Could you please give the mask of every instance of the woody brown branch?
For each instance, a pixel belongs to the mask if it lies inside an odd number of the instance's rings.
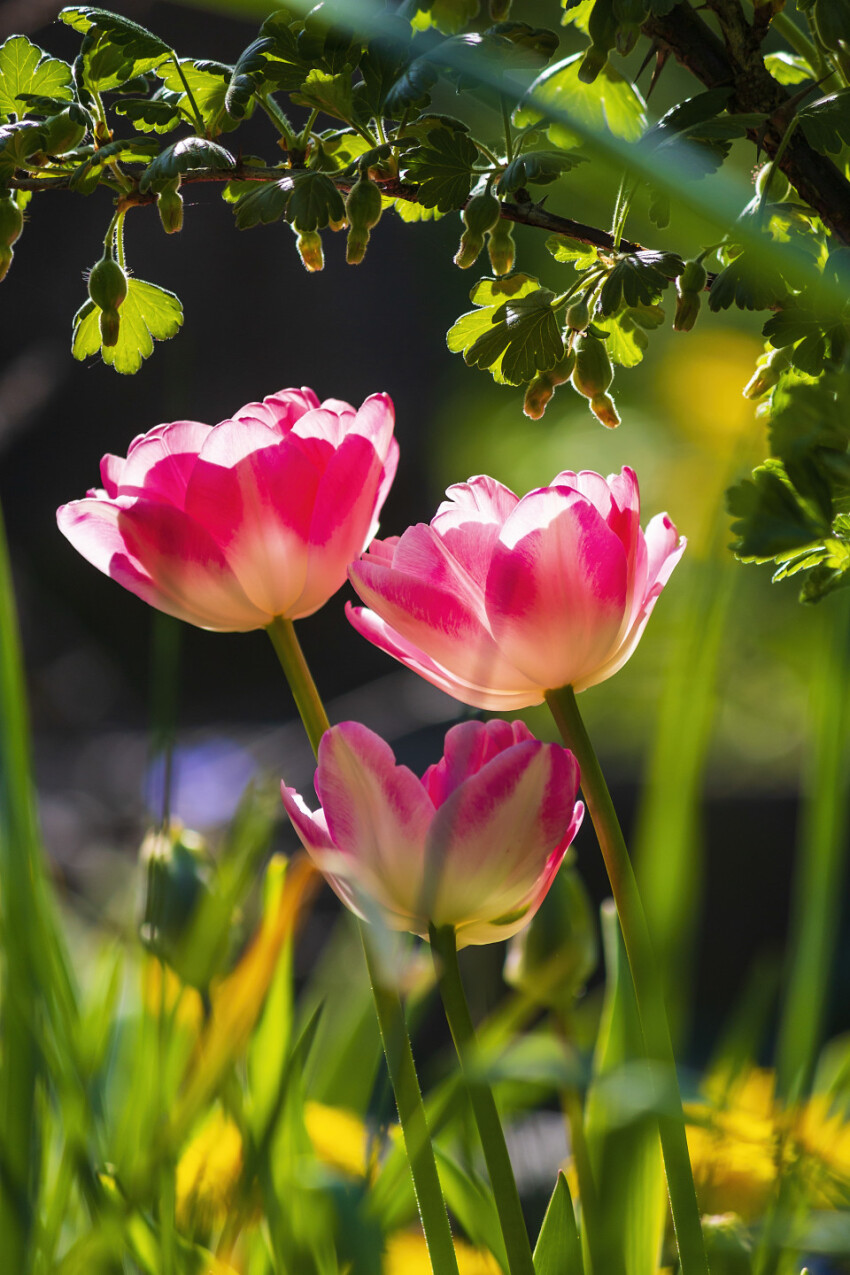
[[[662,48],[669,51],[708,89],[730,86],[734,89],[727,106],[732,112],[765,114],[768,120],[764,129],[750,129],[747,136],[771,158],[775,156],[794,112],[790,94],[767,72],[760,49],[761,32],[753,29],[744,17],[737,0],[709,0],[724,33],[723,42],[685,0],[663,17],[650,17],[643,23],[643,31]],[[817,212],[826,227],[846,244],[850,244],[850,184],[832,161],[811,147],[798,128],[791,139],[778,165],[802,198]]]
[[[515,203],[503,201],[500,215],[507,220],[565,236],[608,252],[637,252],[642,247],[637,243],[621,237],[618,246],[609,232],[554,213],[526,198]],[[280,169],[249,165],[237,165],[230,169],[198,169],[182,175],[181,187],[199,183],[241,181],[261,183],[292,183],[292,174]],[[69,189],[70,176],[53,177],[46,175],[42,177],[23,177],[11,179],[11,188],[34,192]],[[416,185],[392,179],[378,182],[384,195],[418,202],[418,189]],[[118,206],[122,211],[131,207],[156,203],[156,192],[134,190],[120,196]],[[335,179],[340,190],[347,194],[355,179]]]

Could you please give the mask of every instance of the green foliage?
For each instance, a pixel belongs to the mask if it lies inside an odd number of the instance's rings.
[[[105,363],[114,367],[119,373],[132,374],[139,370],[141,363],[153,353],[154,339],[163,340],[174,337],[183,321],[183,312],[179,299],[172,293],[156,285],[130,277],[126,298],[120,308],[120,330],[117,341],[112,347],[103,347],[99,325],[99,309],[92,300],[87,300],[74,317],[72,352],[75,359],[82,360],[101,351]]]
[[[471,290],[471,299],[479,308],[460,317],[448,334],[447,341],[452,352],[462,352],[467,363],[490,371],[497,381],[516,384],[531,380],[537,372],[553,367],[563,356],[563,342],[559,325],[551,304],[555,294],[539,287],[537,280],[522,274],[499,279],[483,279]]]
[[[173,180],[176,176],[198,169],[228,170],[235,166],[234,156],[227,150],[215,142],[189,135],[166,147],[144,171],[139,180],[139,188],[142,193],[164,182]]]
[[[846,88],[821,98],[799,111],[798,120],[808,142],[823,154],[839,154],[844,146],[850,144],[850,88]]]
[[[445,212],[462,207],[470,192],[474,177],[473,167],[478,156],[476,146],[464,132],[439,127],[429,132],[426,143],[404,154],[405,176],[419,185],[418,199],[426,207]]]
[[[73,101],[71,89],[71,69],[66,62],[51,57],[24,36],[12,36],[0,48],[0,114],[21,116],[27,113],[20,95],[35,95],[63,102]]]
[[[542,123],[546,107],[573,117],[593,131],[608,129],[617,137],[633,142],[640,138],[646,126],[645,104],[638,90],[607,62],[591,85],[579,78],[581,54],[576,54],[557,63],[543,72],[529,87],[526,103],[521,103],[513,117],[514,123],[521,128]],[[550,141],[559,147],[569,149],[576,144],[577,138],[564,124],[557,122],[546,125]]]
[[[622,256],[608,274],[600,292],[599,303],[601,314],[607,316],[617,311],[623,300],[629,306],[652,306],[671,281],[683,271],[684,263],[676,254],[642,251]]]
[[[537,151],[521,153],[506,166],[497,184],[498,194],[509,194],[529,184],[548,184],[554,181],[564,173],[570,171],[579,164],[586,161],[586,157],[577,152],[560,150],[562,151]]]
[[[558,1275],[562,1271],[567,1271],[572,1275],[582,1275],[583,1267],[581,1247],[568,1182],[563,1174],[559,1172],[534,1251],[535,1275]]]

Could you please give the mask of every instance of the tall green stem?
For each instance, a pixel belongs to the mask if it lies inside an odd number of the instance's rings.
[[[295,632],[293,622],[277,616],[267,630],[290,688],[314,754],[318,756],[319,741],[330,725],[327,715]]]
[[[361,926],[361,934],[387,1066],[393,1088],[422,1225],[433,1269],[439,1275],[458,1275],[457,1260],[442,1192],[402,1004],[398,992],[386,986],[371,952],[365,927]],[[316,756],[322,735],[329,727],[329,721],[291,621],[277,617],[267,630],[291,690],[311,745]]]
[[[684,1119],[662,985],[633,868],[606,782],[577,705],[574,691],[570,686],[547,692],[547,701],[563,738],[576,757],[581,770],[581,785],[600,845],[619,918],[635,992],[647,1056],[664,1072],[665,1100],[659,1113],[659,1129],[672,1214],[680,1259],[681,1275],[709,1275],[686,1139]]]
[[[811,745],[807,750],[807,769],[797,866],[792,896],[794,903],[788,976],[779,1037],[779,1084],[784,1097],[795,1097],[807,1088],[821,1037],[838,934],[847,870],[848,794],[848,751],[850,747],[850,673],[846,659],[850,634],[850,599],[839,594],[819,616],[822,625],[820,647],[812,661],[811,710]]]
[[[424,1106],[403,1011],[398,994],[386,987],[379,965],[371,949],[366,927],[361,924],[361,935],[385,1056],[398,1110],[401,1127],[432,1268],[439,1275],[459,1275],[456,1255],[444,1204]]]
[[[455,934],[452,926],[430,927],[430,938],[441,997],[471,1101],[494,1194],[507,1254],[510,1275],[534,1275],[534,1266],[527,1230],[496,1104],[490,1086],[475,1075],[475,1064],[470,1065],[475,1036],[459,970]]]

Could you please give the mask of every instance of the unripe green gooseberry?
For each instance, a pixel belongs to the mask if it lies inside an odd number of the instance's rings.
[[[296,247],[304,267],[310,272],[317,272],[322,270],[324,265],[322,239],[318,231],[300,231],[295,227],[297,238]]]
[[[124,301],[128,290],[127,276],[122,268],[114,258],[108,255],[100,259],[91,270],[88,281],[88,291],[91,299],[102,311],[117,311]]]
[[[7,245],[0,245],[0,282],[4,279],[12,263],[14,255],[13,249]]]
[[[571,378],[574,388],[581,394],[590,399],[605,392],[613,380],[613,370],[606,346],[601,339],[588,332],[576,338],[573,348],[577,357]]]
[[[346,215],[350,227],[346,245],[346,260],[348,264],[358,264],[363,260],[373,227],[379,222],[382,212],[382,198],[380,188],[368,176],[362,175],[351,189],[346,200]]]
[[[590,321],[589,309],[586,296],[571,304],[566,311],[566,322],[568,327],[575,331],[582,332],[587,328]]]
[[[492,270],[496,277],[509,274],[513,268],[515,257],[515,247],[512,224],[505,219],[500,217],[488,233],[487,247]]]
[[[0,246],[9,247],[18,239],[22,231],[23,223],[23,214],[16,201],[9,195],[0,198]]]
[[[557,387],[569,380],[575,363],[575,354],[570,350],[561,361],[553,368],[539,374],[530,383],[526,392],[523,408],[524,414],[530,418],[536,420],[541,418]]]
[[[791,186],[784,174],[773,163],[767,163],[760,168],[756,177],[756,192],[759,199],[765,198],[774,203],[782,202],[788,198],[791,193]]]
[[[157,208],[164,231],[168,234],[177,233],[183,228],[183,199],[179,191],[181,180],[179,175],[157,192]]]

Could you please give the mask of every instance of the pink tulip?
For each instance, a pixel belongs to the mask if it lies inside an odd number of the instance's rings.
[[[346,607],[350,621],[362,635],[444,691],[467,704],[502,712],[541,703],[547,691],[570,685],[578,692],[611,676],[627,661],[637,644],[656,601],[686,545],[667,515],[658,515],[641,531],[638,482],[631,468],[606,479],[593,472],[561,472],[550,487],[533,491],[521,498],[491,478],[480,476],[449,489],[431,524],[409,527],[402,536],[377,542],[348,571],[354,587],[370,609]]]
[[[133,440],[126,459],[108,454],[101,462],[102,487],[58,509],[59,527],[85,559],[159,610],[204,628],[223,631],[245,631],[268,626],[277,616],[292,620],[314,613],[344,583],[347,565],[365,548],[377,530],[377,518],[395,473],[398,456],[392,402],[384,393],[367,398],[358,411],[340,399],[320,402],[311,389],[287,389],[241,409],[235,416],[212,427],[192,420],[158,426]]]
[[[362,918],[380,918],[390,928],[427,936],[429,923],[456,927],[458,946],[489,943],[510,937],[526,925],[539,907],[583,818],[583,805],[576,802],[580,770],[571,752],[558,745],[537,742],[523,723],[495,720],[458,724],[446,734],[444,757],[419,779],[406,767],[397,765],[392,750],[380,737],[356,722],[346,722],[327,731],[320,742],[315,786],[322,807],[313,814],[296,791],[281,784],[284,805],[302,843],[343,903]]]

